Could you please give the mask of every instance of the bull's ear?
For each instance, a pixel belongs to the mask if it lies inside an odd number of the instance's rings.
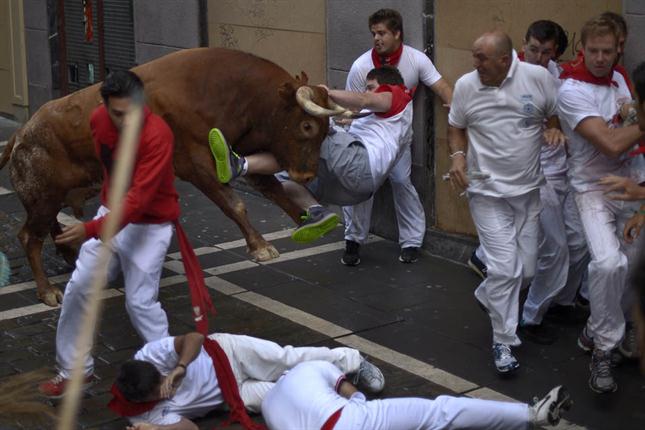
[[[301,85],[307,85],[308,83],[308,75],[303,71],[301,71],[301,74],[299,80]]]
[[[292,82],[285,82],[279,87],[278,92],[281,97],[289,104],[295,103],[296,101],[295,97],[296,89]]]

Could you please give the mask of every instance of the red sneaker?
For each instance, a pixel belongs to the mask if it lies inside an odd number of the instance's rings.
[[[50,399],[59,399],[63,397],[66,386],[69,380],[65,378],[60,374],[59,374],[49,380],[40,384],[38,388],[39,392]],[[92,374],[93,375],[86,376],[83,382],[82,389],[84,390],[88,389],[98,381],[98,378]]]

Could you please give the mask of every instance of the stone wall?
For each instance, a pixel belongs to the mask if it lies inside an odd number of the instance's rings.
[[[294,75],[306,71],[311,83],[324,83],[326,79],[325,58],[325,0],[208,0],[208,20],[209,46],[215,46],[242,50],[270,60],[278,64]]]

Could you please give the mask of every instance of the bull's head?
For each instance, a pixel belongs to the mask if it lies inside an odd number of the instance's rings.
[[[283,128],[277,134],[278,141],[274,146],[274,150],[283,167],[288,170],[290,177],[294,180],[300,182],[307,182],[315,176],[317,170],[320,151],[320,146],[328,131],[329,125],[329,117],[349,113],[346,109],[337,105],[330,100],[325,89],[320,87],[307,85],[308,79],[306,74],[302,71],[302,77],[296,76],[295,82],[285,82],[278,91],[286,106],[286,119],[280,122]]]

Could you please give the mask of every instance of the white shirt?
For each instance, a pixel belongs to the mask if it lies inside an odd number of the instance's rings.
[[[521,195],[539,187],[544,181],[540,163],[540,153],[543,143],[543,121],[556,113],[556,87],[553,78],[545,68],[521,62],[514,53],[512,63],[507,76],[498,88],[483,85],[476,70],[462,76],[456,84],[449,116],[449,124],[454,127],[467,130],[469,143],[467,155],[468,170],[481,172],[491,176],[487,179],[471,179],[467,192],[495,197],[511,197]]]
[[[559,116],[563,130],[569,141],[569,177],[571,185],[576,192],[594,191],[604,189],[597,183],[601,178],[610,174],[621,176],[630,177],[637,182],[643,182],[645,172],[642,168],[642,157],[629,157],[626,153],[614,158],[605,155],[579,134],[574,131],[581,121],[589,117],[599,117],[613,128],[612,120],[622,104],[631,100],[631,96],[628,86],[620,73],[614,72],[613,79],[619,86],[606,86],[593,84],[572,79],[566,79],[560,88],[558,106]]]
[[[352,122],[348,132],[353,135],[365,145],[367,151],[375,190],[382,185],[406,144],[411,141],[412,129],[411,125],[413,113],[412,103],[408,102],[406,106],[399,112],[393,115],[385,117],[375,113],[362,118],[356,119]],[[396,104],[395,98],[400,90],[396,88],[393,92],[392,103]]]
[[[547,145],[543,145],[541,150],[540,159],[544,175],[548,178],[561,178],[566,177],[568,167],[567,160],[566,145],[559,145],[553,146]],[[558,89],[562,82],[559,78],[561,71],[559,65],[550,59],[547,68],[547,69],[555,79],[556,85]]]
[[[187,366],[185,377],[172,398],[158,403],[152,410],[137,416],[129,418],[133,423],[144,422],[160,425],[174,424],[180,421],[182,416],[188,418],[203,416],[224,402],[214,369],[212,360],[202,347],[196,359]],[[165,376],[175,368],[179,358],[174,348],[174,337],[167,337],[147,344],[135,354],[134,359],[150,362]]]
[[[421,82],[427,86],[431,86],[441,79],[441,76],[427,55],[422,52],[404,44],[402,52],[399,62],[396,66],[403,78],[405,86],[410,89],[414,89]],[[347,79],[346,86],[346,90],[357,92],[364,92],[366,88],[366,76],[375,66],[373,62],[370,49],[355,60],[350,69]]]

